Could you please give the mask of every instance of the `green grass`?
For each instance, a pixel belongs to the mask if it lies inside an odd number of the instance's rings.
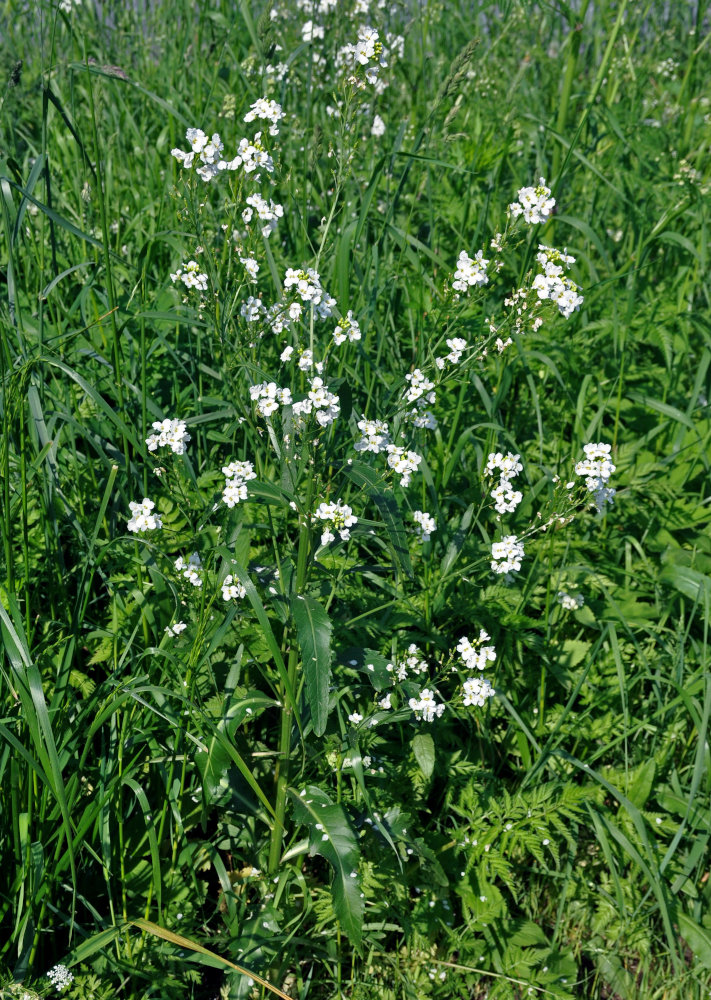
[[[711,977],[708,608],[711,600],[708,193],[711,108],[706,4],[390,4],[352,17],[353,3],[312,19],[326,27],[312,46],[301,35],[310,14],[278,4],[0,5],[0,997],[49,995],[47,971],[66,964],[74,975],[69,998],[267,997],[273,988],[295,998],[516,1000],[529,997],[702,1000]],[[224,172],[206,186],[170,154],[186,147],[185,128],[220,132],[227,157],[260,127],[275,161],[255,189],[284,207],[268,240],[241,217],[255,178],[244,171]],[[267,421],[254,410],[248,387],[273,380],[298,399],[308,391],[307,371],[279,360],[289,342],[328,361],[325,379],[341,411],[332,426],[294,428],[290,406]],[[531,285],[539,243],[564,249],[585,301],[567,320],[548,302],[540,329],[516,333],[513,289]],[[314,267],[340,311],[328,320],[305,316],[276,335],[264,319],[250,325],[240,314],[246,296],[260,294],[267,307],[283,296],[286,268]],[[335,54],[368,23],[404,37],[404,54],[379,71],[385,90],[344,85]],[[586,442],[608,442],[616,468],[614,505],[601,517],[565,487]],[[484,671],[497,692],[482,708],[462,705],[460,681],[476,672],[457,663],[456,643],[487,630],[497,658]],[[394,440],[423,458],[404,488],[381,455],[354,451],[358,419],[387,420]],[[517,512],[496,520],[484,471],[490,452],[520,454]],[[436,431],[410,427],[401,400],[416,367],[436,382]],[[540,227],[506,216],[518,190],[544,176],[554,192],[556,213]],[[501,260],[501,270],[458,302],[451,281],[461,249]],[[358,520],[349,538],[318,551],[323,524],[312,516],[323,501],[348,503]],[[492,541],[526,535],[521,570],[507,583],[490,570]],[[153,421],[179,417],[191,436],[185,455],[148,450]],[[221,502],[224,464],[237,460],[255,464],[248,497],[230,510]],[[129,503],[150,496],[163,522],[162,531],[128,533]],[[278,100],[286,113],[278,136],[268,137],[265,122],[243,123],[258,97]],[[440,719],[418,722],[407,702],[427,686],[448,704]],[[170,272],[195,259],[207,276],[207,293],[173,284]],[[350,309],[363,330],[361,340],[336,346],[332,328]],[[428,665],[393,687],[393,672],[413,643]],[[194,587],[173,566],[198,551],[203,564],[201,587]],[[470,346],[459,364],[438,371],[454,336]],[[246,589],[242,600],[224,602],[220,586],[228,573]],[[413,532],[415,510],[437,520],[430,542]],[[559,592],[584,595],[584,605],[565,611]],[[234,247],[261,267],[255,285]],[[386,122],[382,137],[371,134],[375,114]],[[165,629],[180,620],[188,627],[176,638]]]

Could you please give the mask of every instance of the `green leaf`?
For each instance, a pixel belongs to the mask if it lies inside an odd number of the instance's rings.
[[[309,705],[314,732],[318,736],[323,736],[328,718],[328,690],[331,679],[331,620],[315,598],[295,594],[291,600],[291,613],[293,618],[306,680],[306,699]]]
[[[711,970],[711,933],[705,928],[700,926],[690,917],[681,910],[677,915],[677,922],[681,934],[690,947],[700,964]]]
[[[382,477],[375,473],[373,469],[362,463],[354,462],[344,469],[345,474],[359,486],[366,487],[369,497],[375,502],[383,521],[396,565],[412,580],[413,574],[407,541],[407,536],[397,500],[392,490],[382,487]]]
[[[297,821],[309,827],[310,835],[309,853],[313,856],[318,853],[329,861],[334,871],[334,876],[331,888],[334,910],[343,930],[356,948],[360,949],[365,903],[357,871],[360,854],[356,835],[351,826],[347,814],[341,805],[333,804],[325,792],[315,786],[307,786],[300,794],[289,788],[295,807],[294,815]]]
[[[411,740],[411,745],[414,755],[421,770],[425,778],[430,778],[434,770],[435,758],[435,749],[433,737],[428,733],[419,733]]]
[[[325,732],[328,715],[330,669],[332,656],[330,643],[332,628],[328,615],[315,599],[307,596],[293,595],[291,603],[292,615],[296,629],[306,684],[306,694],[311,714],[314,733],[319,737]]]

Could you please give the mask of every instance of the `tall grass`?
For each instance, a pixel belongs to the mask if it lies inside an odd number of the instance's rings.
[[[0,57],[2,644],[0,690],[0,994],[46,995],[53,966],[72,970],[65,996],[700,998],[708,993],[711,919],[708,917],[711,538],[709,512],[708,140],[711,138],[707,6],[426,4],[376,6],[360,17],[350,2],[319,14],[306,4],[0,6],[6,44]],[[260,125],[276,162],[262,189],[285,209],[268,239],[242,220],[249,176],[226,172],[209,185],[179,166],[186,127],[220,132],[227,153]],[[291,406],[268,421],[255,412],[248,387],[276,379],[302,395],[313,372],[279,360],[289,342],[324,359],[341,412],[332,426],[295,431]],[[540,330],[516,333],[503,299],[532,280],[539,243],[568,249],[584,304],[568,320],[551,307]],[[339,313],[274,334],[239,311],[249,294],[270,305],[284,294],[285,268],[315,267]],[[385,91],[351,89],[337,76],[335,54],[368,21],[390,40]],[[603,517],[562,488],[588,442],[609,442],[616,469],[614,506]],[[464,706],[452,668],[461,636],[492,635],[494,696],[481,707]],[[401,397],[417,367],[436,379],[447,336],[469,344],[463,362],[444,366],[434,408],[437,430],[408,429]],[[361,416],[386,420],[423,461],[406,488],[387,470],[383,454],[355,453]],[[485,470],[490,452],[519,453],[523,465],[517,513],[496,521]],[[543,226],[518,225],[506,213],[518,190],[542,177],[553,187],[556,213]],[[457,302],[450,287],[459,252],[503,262],[488,283]],[[491,544],[504,534],[526,535],[526,557],[508,584],[490,570]],[[342,501],[354,510],[352,537],[319,549],[321,502]],[[191,440],[184,454],[149,450],[154,420],[184,419]],[[223,504],[221,467],[232,461],[253,462],[248,495],[231,511]],[[129,503],[155,499],[163,530],[128,533]],[[267,125],[242,122],[259,97],[284,107],[278,139],[266,136]],[[433,722],[419,721],[408,704],[427,683],[448,708]],[[170,273],[193,258],[207,275],[207,294],[171,282]],[[334,324],[351,309],[363,337],[334,347]],[[429,667],[391,685],[411,643]],[[196,550],[204,562],[196,588],[173,565]],[[438,526],[427,542],[413,532],[413,511],[429,512]],[[256,286],[238,258],[253,255],[260,268]],[[304,36],[308,19],[325,26],[324,38]],[[223,600],[228,574],[245,594]]]

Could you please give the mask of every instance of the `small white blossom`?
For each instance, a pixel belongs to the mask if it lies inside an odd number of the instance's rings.
[[[279,133],[278,122],[286,116],[281,107],[277,102],[264,98],[260,98],[252,104],[249,111],[244,117],[244,122],[251,122],[257,119],[265,120],[269,122],[269,134],[274,136]]]
[[[67,988],[68,988],[74,979],[73,975],[65,965],[60,964],[55,966],[47,973],[47,977],[54,988],[60,993]]]
[[[472,260],[464,250],[459,253],[457,266],[451,286],[457,291],[465,292],[471,287],[479,287],[488,283],[488,277],[485,271],[490,261],[483,258],[483,251],[479,250]]]
[[[166,626],[164,630],[169,637],[176,637],[183,631],[188,627],[185,622],[179,621],[172,625]]]
[[[607,486],[609,479],[616,469],[610,458],[611,445],[603,443],[591,443],[584,446],[585,459],[575,465],[575,471],[577,475],[586,477],[586,486],[589,492],[593,494],[593,501],[599,513],[602,511],[607,503],[612,504],[616,491]]]
[[[422,460],[421,456],[413,452],[389,443],[386,448],[388,455],[387,461],[389,466],[401,477],[400,482],[401,487],[408,487],[412,474],[417,471],[418,466]]]
[[[518,201],[509,205],[509,212],[515,217],[522,215],[526,224],[536,224],[546,221],[550,215],[555,205],[555,199],[551,197],[551,191],[546,185],[545,180],[541,177],[536,187],[524,187],[518,190]]]
[[[427,688],[423,688],[420,693],[419,698],[410,698],[408,703],[411,710],[413,710],[417,719],[427,722],[431,722],[436,718],[441,717],[445,709],[444,703],[436,703],[434,692]]]
[[[563,591],[557,593],[557,598],[562,607],[566,610],[576,610],[584,605],[584,601],[583,595],[579,593],[574,595],[568,593]]]
[[[228,575],[224,579],[221,586],[223,600],[227,602],[232,600],[245,598],[246,594],[246,589],[239,581],[235,582],[232,575]]]
[[[432,533],[436,531],[436,521],[432,516],[425,512],[417,510],[413,512],[413,518],[415,522],[415,530],[420,540],[424,542],[429,541]]]
[[[502,541],[493,543],[491,552],[492,556],[491,568],[495,573],[502,574],[521,570],[521,560],[524,555],[524,546],[514,534],[505,537]]]
[[[350,539],[350,528],[357,523],[357,518],[353,515],[351,507],[343,503],[339,500],[335,502],[322,502],[314,513],[314,517],[326,523],[321,538],[321,544],[326,545],[335,539],[335,530],[343,541]]]
[[[135,532],[154,530],[162,528],[162,522],[160,514],[156,513],[152,513],[155,503],[148,498],[144,498],[140,503],[130,502],[129,505],[132,516],[127,525],[128,531]]]
[[[189,557],[187,561],[181,556],[177,558],[174,565],[176,570],[182,573],[183,577],[195,587],[201,587],[203,582],[201,577],[202,569],[202,565],[200,557],[197,552],[193,552]]]
[[[488,698],[493,697],[495,692],[489,681],[485,678],[469,677],[463,684],[462,688],[463,702],[464,706],[468,706],[473,705],[479,707],[483,706]]]
[[[154,452],[158,447],[169,446],[175,454],[183,454],[187,443],[191,440],[191,436],[187,432],[185,423],[176,419],[165,419],[165,420],[152,422],[152,428],[156,433],[145,440],[149,451]]]
[[[175,272],[170,274],[171,280],[174,283],[181,281],[188,289],[193,288],[202,292],[207,290],[208,284],[208,275],[200,270],[199,265],[193,260],[182,264]]]

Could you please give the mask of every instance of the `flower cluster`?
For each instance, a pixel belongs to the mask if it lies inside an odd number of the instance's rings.
[[[349,78],[349,82],[357,85],[361,81],[355,74],[360,67],[365,67],[364,77],[368,84],[374,85],[378,83],[379,69],[388,67],[387,52],[380,39],[378,31],[369,26],[363,26],[359,29],[356,44],[346,44],[336,55],[336,66],[348,69],[352,74]]]
[[[249,391],[252,401],[256,403],[258,412],[264,417],[268,417],[278,410],[280,405],[288,405],[292,403],[291,391],[287,388],[281,388],[274,382],[264,382],[250,387]]]
[[[264,238],[268,238],[277,226],[279,218],[283,217],[283,207],[272,200],[268,202],[257,193],[247,196],[246,202],[247,206],[242,212],[242,218],[246,226],[250,224],[255,213],[259,221],[263,223],[261,231]]]
[[[184,578],[195,587],[202,587],[202,572],[203,566],[198,552],[193,552],[186,561],[181,555],[176,560],[174,564],[176,570],[181,573]]]
[[[523,542],[518,540],[514,534],[504,537],[502,541],[493,543],[491,553],[492,557],[491,568],[496,574],[502,574],[521,571],[521,560],[524,555],[524,547]]]
[[[61,992],[70,986],[74,979],[73,975],[65,965],[60,964],[55,966],[47,973],[47,977],[50,981],[51,985],[59,992]]]
[[[281,107],[277,102],[264,98],[260,98],[251,105],[249,112],[245,115],[243,120],[248,123],[257,119],[269,121],[269,134],[275,136],[279,134],[278,122],[286,116]]]
[[[303,269],[287,268],[284,280],[284,287],[288,289],[293,287],[303,303],[310,305],[313,309],[316,316],[322,319],[327,318],[332,315],[336,301],[323,290],[319,274],[313,268]],[[292,320],[299,317],[292,316]]]
[[[451,364],[458,364],[461,359],[463,353],[468,346],[466,340],[459,338],[448,338],[446,342],[449,349],[449,353],[443,357],[439,357],[435,359],[435,364],[439,370],[443,370],[447,362]]]
[[[497,658],[494,645],[483,645],[489,641],[490,637],[486,631],[481,629],[478,638],[472,643],[467,636],[462,637],[456,647],[467,669],[474,669],[483,670],[488,662],[493,662]]]
[[[513,513],[522,499],[521,491],[514,490],[511,481],[523,468],[519,460],[520,456],[509,453],[505,456],[501,453],[490,453],[485,471],[488,475],[492,475],[496,469],[500,469],[500,479],[498,485],[491,490],[491,496],[495,503],[495,508],[498,514]]]
[[[550,300],[556,303],[562,315],[567,318],[584,302],[583,297],[579,293],[579,286],[564,274],[564,268],[575,262],[575,258],[554,248],[540,245],[537,260],[543,271],[534,278],[532,286],[536,291],[540,300]]]
[[[423,542],[429,541],[432,533],[436,531],[436,521],[432,516],[425,512],[417,510],[413,512],[413,518],[415,522],[415,530],[419,539]]]
[[[357,523],[357,518],[353,515],[351,507],[343,503],[339,500],[335,502],[322,502],[314,514],[317,519],[326,522],[321,538],[321,545],[325,546],[335,540],[335,531],[340,535],[341,540],[348,540],[350,536],[350,528]]]
[[[557,598],[564,610],[576,610],[583,606],[584,602],[583,595],[579,593],[572,595],[563,591],[557,593]]]
[[[160,514],[156,513],[152,513],[155,503],[148,498],[144,498],[140,503],[130,502],[129,505],[132,516],[127,525],[128,531],[135,532],[154,530],[162,528],[162,522]]]
[[[607,486],[610,477],[616,470],[610,459],[611,445],[602,443],[589,443],[584,446],[585,459],[575,465],[575,472],[578,476],[586,477],[586,486],[589,492],[593,494],[593,501],[599,513],[602,511],[607,503],[612,504],[616,491]]]
[[[337,418],[340,411],[340,402],[337,395],[329,391],[320,375],[309,379],[310,389],[305,399],[293,403],[293,411],[296,418],[303,422],[304,418],[313,412],[316,420],[321,427],[325,427],[331,424]],[[296,423],[297,429],[300,429],[300,424]]]
[[[391,443],[389,435],[389,428],[386,422],[378,420],[367,420],[364,415],[364,418],[357,422],[357,427],[361,431],[362,437],[354,446],[356,451],[360,452],[369,451],[376,454],[386,450]]]
[[[232,600],[245,598],[246,594],[246,589],[239,581],[235,582],[233,575],[227,575],[224,579],[221,586],[223,600],[227,602]]]
[[[205,182],[209,182],[222,170],[235,168],[226,162],[221,156],[224,146],[218,133],[214,133],[210,139],[201,129],[191,127],[186,130],[186,138],[191,147],[188,153],[177,148],[171,149],[171,155],[187,169],[192,169],[196,156],[201,165],[195,169],[199,177]]]
[[[463,705],[481,707],[486,703],[487,699],[494,696],[495,691],[488,679],[476,677],[471,677],[463,682],[462,690],[463,698]]]
[[[174,283],[180,281],[189,289],[194,288],[201,292],[206,291],[208,284],[208,275],[200,270],[199,265],[193,259],[177,268],[176,272],[170,273],[171,281]]]
[[[246,500],[248,495],[247,482],[257,477],[252,464],[248,461],[233,461],[221,469],[226,481],[222,496],[223,501],[230,509],[242,500]]]
[[[185,452],[187,443],[191,440],[191,436],[187,432],[185,423],[176,419],[165,419],[161,421],[152,422],[152,428],[156,433],[145,439],[149,451],[154,452],[160,447],[169,446],[174,453],[179,455]]]
[[[417,676],[429,673],[429,667],[427,661],[423,658],[421,652],[413,642],[408,647],[405,655],[397,657],[394,664],[388,664],[386,669],[393,674],[393,683],[398,682],[402,682],[408,679],[412,676]]]
[[[399,483],[403,487],[407,487],[410,482],[412,474],[416,472],[419,465],[423,458],[416,453],[397,446],[392,444],[387,444],[386,449],[388,454],[387,463],[401,478]]]
[[[347,340],[352,343],[361,339],[361,332],[359,324],[353,317],[353,313],[350,309],[346,316],[340,319],[333,334],[334,343],[339,346]]]
[[[471,287],[480,287],[488,283],[488,277],[486,269],[490,261],[483,258],[483,251],[479,250],[473,260],[463,249],[458,256],[457,266],[452,283],[453,290],[460,292],[466,292]]]
[[[224,148],[220,135],[216,132],[210,138],[200,128],[187,128],[186,138],[191,147],[190,151],[183,151],[177,148],[171,149],[171,154],[185,169],[191,169],[196,159],[201,164],[196,169],[196,173],[206,184],[223,171],[234,171],[242,167],[246,173],[252,173],[258,169],[264,168],[270,174],[274,169],[273,161],[261,141],[262,132],[257,132],[252,140],[243,137],[239,143],[237,152],[233,160],[225,160],[222,155]],[[270,130],[275,127],[275,111],[269,111],[266,117],[272,122]],[[261,110],[265,110],[275,103],[264,100],[264,106],[257,102]],[[280,110],[276,121],[283,116],[278,105],[273,105]],[[263,117],[255,111],[254,117]]]
[[[545,180],[542,176],[537,187],[524,187],[518,190],[518,201],[510,204],[509,209],[510,214],[516,217],[523,215],[524,221],[528,224],[536,224],[546,221],[549,217],[555,205],[555,199],[551,197],[551,191],[546,185]]]
[[[446,707],[444,703],[436,703],[434,691],[427,688],[421,690],[418,698],[410,698],[408,702],[409,706],[415,714],[416,719],[427,722],[431,722],[436,718],[440,718]]]
[[[434,383],[417,368],[411,373],[407,373],[405,377],[410,384],[404,391],[404,400],[406,404],[416,404],[406,416],[416,428],[431,429],[436,429],[437,425],[436,419],[432,413],[427,407],[435,404],[436,398],[434,390]]]
[[[494,645],[485,645],[491,639],[487,632],[481,628],[478,639],[471,643],[467,636],[462,637],[456,647],[467,670],[477,669],[482,672],[488,662],[494,662],[497,656]],[[474,676],[468,678],[463,682],[462,689],[463,705],[480,707],[484,705],[487,699],[493,697],[495,692],[490,682],[484,678]]]

